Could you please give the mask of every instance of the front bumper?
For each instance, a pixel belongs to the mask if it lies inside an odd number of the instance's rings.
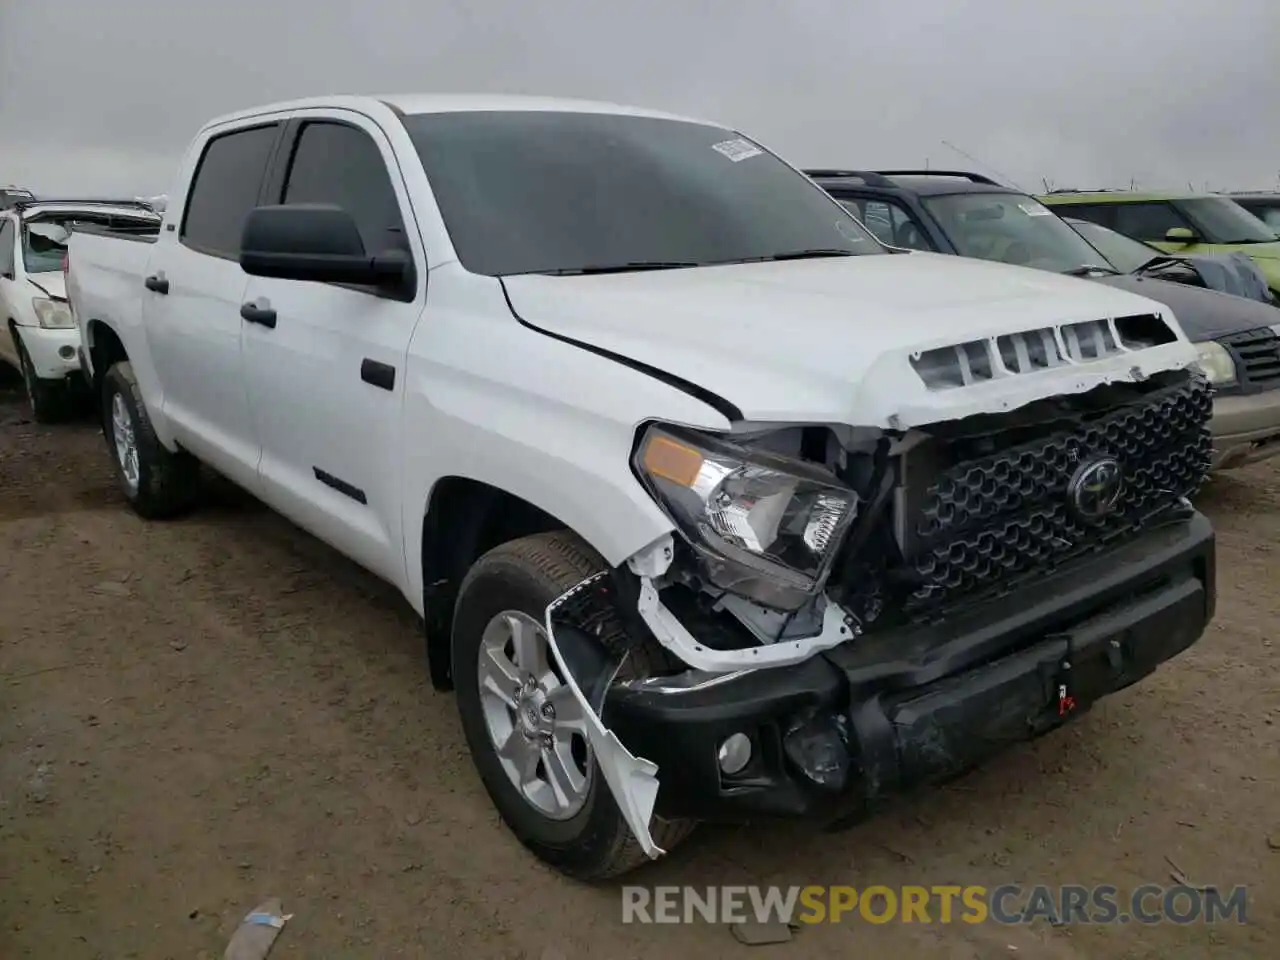
[[[1008,599],[993,601],[942,625],[867,635],[791,667],[757,670],[684,692],[658,691],[642,684],[614,685],[605,704],[604,721],[633,754],[655,763],[661,780],[655,809],[659,816],[742,822],[768,815],[845,821],[869,814],[888,797],[960,774],[1013,743],[1032,739],[1064,723],[1102,697],[1137,681],[1194,643],[1212,616],[1215,602],[1214,535],[1209,521],[1196,512],[1115,551],[1075,563]],[[753,740],[752,761],[734,777],[722,774],[716,752],[727,737],[741,731]]]
[[[1280,455],[1280,388],[1261,393],[1241,396],[1221,395],[1215,396],[1211,428],[1213,439],[1213,470],[1232,469]]]
[[[82,375],[78,352],[81,342],[79,331],[75,328],[46,328],[38,326],[19,326],[18,331],[38,378],[48,380],[55,380]]]

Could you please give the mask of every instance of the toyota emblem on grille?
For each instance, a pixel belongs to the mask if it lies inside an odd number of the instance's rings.
[[[1118,504],[1123,490],[1121,465],[1113,458],[1101,458],[1086,461],[1079,466],[1068,483],[1067,496],[1069,506],[1082,519],[1092,521],[1099,520],[1112,512]]]

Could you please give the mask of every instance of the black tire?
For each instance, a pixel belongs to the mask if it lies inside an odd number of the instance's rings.
[[[194,507],[199,495],[199,462],[187,452],[169,452],[157,438],[145,407],[130,362],[119,362],[110,367],[103,378],[102,395],[102,411],[103,431],[121,489],[134,511],[146,519],[163,519],[182,515]],[[138,477],[136,485],[129,482],[117,453],[113,409],[115,396],[120,396],[132,425],[138,464]]]
[[[527,802],[503,771],[485,721],[478,686],[478,661],[481,639],[487,625],[498,614],[508,610],[521,611],[541,621],[548,604],[578,582],[605,568],[604,561],[577,537],[565,530],[525,537],[502,545],[485,554],[471,569],[460,588],[452,635],[452,659],[456,694],[462,726],[476,766],[487,791],[505,823],[528,850],[563,873],[580,880],[597,881],[621,875],[649,861],[632,834],[598,769],[593,770],[584,807],[566,821],[548,818]],[[691,832],[694,821],[666,821],[655,816],[650,826],[655,843],[668,852]],[[632,675],[643,674],[661,653],[642,649],[630,655],[622,670]]]
[[[20,369],[33,417],[37,423],[48,424],[63,422],[69,417],[73,409],[71,389],[65,379],[48,380],[39,378],[36,374],[34,366],[17,330],[10,329],[18,357]]]

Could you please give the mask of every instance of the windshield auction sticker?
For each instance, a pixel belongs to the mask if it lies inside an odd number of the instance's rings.
[[[711,147],[735,163],[762,154],[762,150],[742,137],[716,143]]]

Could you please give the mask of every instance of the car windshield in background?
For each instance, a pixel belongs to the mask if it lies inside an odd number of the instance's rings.
[[[517,111],[471,111],[407,116],[403,122],[420,156],[459,259],[470,272],[494,276],[534,273],[567,273],[706,265],[781,258],[887,253],[850,214],[811,181],[753,143],[725,129],[686,121],[600,113]]]
[[[70,231],[66,226],[55,221],[42,221],[27,225],[24,231],[23,246],[23,261],[26,272],[30,274],[56,272],[61,270]]]
[[[1065,221],[1095,248],[1103,254],[1108,262],[1117,269],[1125,273],[1132,273],[1156,257],[1165,255],[1162,251],[1095,223],[1088,221],[1072,219]]]
[[[1253,215],[1264,222],[1270,229],[1280,232],[1280,198],[1274,201],[1265,201],[1253,200],[1239,201],[1240,205]]]
[[[1066,223],[1041,203],[1023,194],[984,192],[934,196],[921,199],[961,255],[1065,273],[1096,267],[1103,270],[1114,269],[1109,262]]]
[[[1225,244],[1269,242],[1280,240],[1275,230],[1269,227],[1234,201],[1224,197],[1205,197],[1178,201],[1177,205],[1200,229],[1208,242]]]

